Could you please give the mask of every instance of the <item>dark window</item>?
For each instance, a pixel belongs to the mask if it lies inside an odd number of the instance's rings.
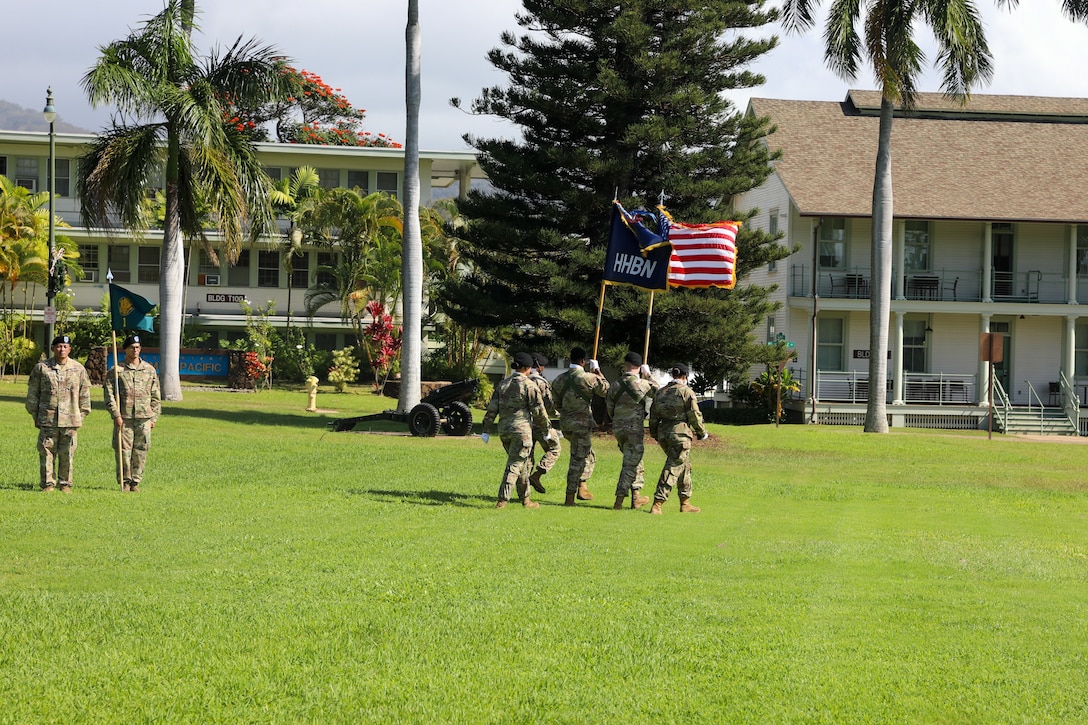
[[[145,283],[157,283],[160,278],[160,269],[161,247],[142,246],[138,248],[138,282]]]
[[[131,247],[125,246],[110,246],[108,249],[107,259],[108,271],[112,272],[113,280],[118,283],[126,283],[131,281],[130,258],[131,260]]]
[[[279,252],[274,250],[260,250],[258,253],[258,276],[257,285],[260,287],[279,287]]]
[[[249,272],[250,261],[250,250],[245,250],[241,250],[235,263],[228,271],[228,282],[231,287],[249,287],[250,271]]]
[[[358,189],[360,194],[365,196],[368,192],[369,186],[369,171],[357,171],[349,170],[347,173],[347,185],[349,189]]]

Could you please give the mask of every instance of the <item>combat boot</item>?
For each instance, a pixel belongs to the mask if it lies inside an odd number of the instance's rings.
[[[613,509],[616,510],[622,510],[624,507],[624,501],[626,497],[625,495],[617,495],[615,501]]]
[[[55,486],[52,484],[48,484],[41,486],[41,490],[44,492],[51,492],[55,490]]]
[[[498,500],[496,504],[496,509],[502,509],[506,507],[508,503],[507,501],[503,500]]]
[[[649,513],[655,515],[662,515],[662,506],[664,502],[660,500],[655,499]]]
[[[594,499],[594,495],[589,491],[585,482],[581,482],[579,485],[579,488],[576,495],[578,500],[588,501]]]
[[[63,483],[59,485],[59,491],[63,493],[70,493],[72,489],[72,485],[68,483]]]
[[[686,513],[697,513],[701,511],[701,509],[689,503],[690,496],[687,498],[680,498],[680,511]]]
[[[539,493],[546,493],[546,490],[541,481],[541,479],[544,471],[536,470],[529,476],[529,481],[533,489]]]
[[[531,500],[527,495],[526,497],[522,499],[522,504],[524,508],[532,509],[539,508],[540,504]]]
[[[639,491],[633,491],[631,505],[632,509],[637,509],[650,502],[650,498],[646,496],[641,495]]]
[[[576,494],[571,492],[567,492],[564,504],[566,506],[572,507],[576,505]]]

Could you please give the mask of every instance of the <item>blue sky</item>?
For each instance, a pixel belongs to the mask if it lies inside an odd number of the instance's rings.
[[[240,35],[254,36],[280,49],[300,67],[318,73],[333,87],[339,87],[354,105],[367,109],[366,129],[404,140],[404,32],[407,2],[383,0],[317,0],[307,3],[284,0],[197,0],[201,13],[196,41],[201,50],[230,43]],[[107,3],[60,0],[40,4],[8,1],[4,12],[5,34],[5,57],[12,61],[0,84],[0,98],[34,110],[43,107],[47,85],[54,88],[57,110],[66,121],[94,130],[109,123],[109,109],[90,109],[79,81],[98,56],[97,47],[128,35],[128,30],[163,8],[162,0],[111,0]],[[485,60],[486,51],[498,45],[501,31],[518,29],[513,15],[521,8],[519,0],[420,0],[423,41],[423,97],[420,144],[428,150],[468,150],[460,136],[466,132],[486,136],[514,136],[517,130],[496,119],[474,117],[447,105],[450,96],[460,96],[467,104],[484,87],[505,82]],[[1016,10],[997,10],[992,3],[980,2],[996,67],[993,83],[975,93],[1088,97],[1088,76],[1082,70],[1088,60],[1088,27],[1074,25],[1060,16],[1057,0],[1023,4]],[[871,74],[866,71],[853,82],[841,80],[823,66],[819,27],[803,36],[783,36],[780,46],[752,68],[768,77],[766,85],[729,95],[741,109],[751,96],[840,101],[849,88],[873,88]],[[935,73],[920,84],[923,91],[940,91]]]

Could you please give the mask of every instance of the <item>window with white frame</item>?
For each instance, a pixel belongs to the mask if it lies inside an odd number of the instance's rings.
[[[161,247],[155,246],[142,246],[138,248],[138,282],[145,283],[158,283],[160,276],[160,269]]]
[[[824,218],[820,225],[819,240],[819,267],[824,268],[840,269],[846,267],[846,218]]]
[[[929,255],[930,245],[930,221],[905,221],[904,242],[904,266],[907,271],[930,271]]]
[[[260,287],[279,287],[280,258],[278,250],[258,250],[258,274],[257,285]]]
[[[290,278],[291,286],[296,289],[305,289],[309,287],[309,263],[310,255],[308,251],[304,251],[291,257],[291,269]]]
[[[1088,377],[1088,323],[1079,323],[1075,325],[1075,341],[1074,350],[1075,354],[1074,367],[1074,373],[1077,378]]]
[[[909,373],[922,373],[927,372],[926,357],[926,351],[927,321],[923,319],[905,319],[903,326],[903,371]]]
[[[79,259],[79,263],[84,273],[84,277],[80,281],[92,283],[100,281],[99,276],[99,246],[96,244],[78,244]]]
[[[395,172],[376,172],[376,191],[385,192],[397,199],[399,192],[399,187],[398,174]]]
[[[1088,225],[1078,225],[1077,230],[1077,250],[1076,254],[1077,266],[1077,276],[1088,276]]]
[[[315,275],[315,284],[328,288],[335,287],[336,281],[332,271],[336,263],[335,254],[331,252],[318,252],[316,256],[317,268]]]
[[[228,273],[228,284],[232,287],[248,287],[250,276],[250,249],[242,249],[239,253],[234,265],[229,268]]]
[[[845,354],[844,319],[839,317],[822,317],[818,319],[817,340],[817,370],[840,371],[845,370]]]
[[[269,178],[274,181],[279,181],[283,179],[283,169],[280,167],[264,167],[264,171]]]
[[[64,158],[55,158],[55,165],[54,188],[56,194],[61,197],[71,197],[70,159]]]
[[[112,245],[108,247],[107,254],[108,271],[112,273],[114,281],[118,283],[126,283],[131,281],[130,260],[131,262],[131,247],[126,245]]]
[[[329,189],[340,187],[340,169],[317,168],[319,181],[319,185],[324,188]]]
[[[16,158],[15,181],[16,185],[23,187],[33,192],[37,192],[38,188],[39,166],[39,160],[36,158]]]
[[[352,189],[358,189],[359,193],[364,196],[369,193],[369,171],[348,170],[347,175],[347,188]]]

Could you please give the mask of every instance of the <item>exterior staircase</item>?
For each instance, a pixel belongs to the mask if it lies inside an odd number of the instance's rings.
[[[1010,407],[1002,426],[1001,417],[997,416],[995,423],[998,429],[1007,434],[1018,435],[1052,435],[1075,436],[1079,435],[1079,429],[1070,420],[1062,409],[1058,407],[1047,407],[1034,406],[1030,407]]]

